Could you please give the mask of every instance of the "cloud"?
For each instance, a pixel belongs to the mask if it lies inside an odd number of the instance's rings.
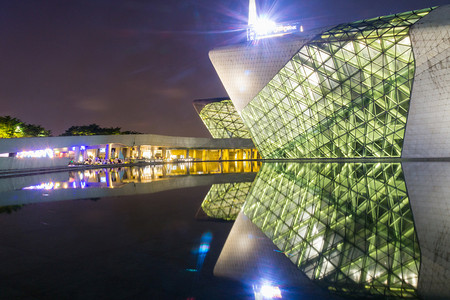
[[[160,97],[175,99],[183,99],[190,93],[184,89],[177,87],[171,87],[169,88],[163,88],[154,90],[153,93],[155,96]]]
[[[75,106],[80,109],[87,111],[93,112],[97,112],[106,111],[108,108],[107,103],[105,100],[95,97],[87,97],[87,98],[76,101],[76,102]]]

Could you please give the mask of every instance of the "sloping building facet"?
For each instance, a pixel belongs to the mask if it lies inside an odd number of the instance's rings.
[[[229,98],[215,98],[213,99],[207,99],[195,100],[193,103],[194,107],[205,125],[211,134],[213,138],[240,138],[249,139],[251,138],[250,133],[237,112],[232,102]]]
[[[235,106],[251,133],[255,144],[263,158],[289,158],[394,157],[435,157],[450,156],[450,132],[441,129],[450,126],[449,109],[445,104],[450,94],[450,74],[448,62],[450,55],[450,5],[370,19],[314,31],[306,35],[297,34],[257,44],[236,45],[210,51],[210,58]],[[432,115],[443,116],[438,122]]]

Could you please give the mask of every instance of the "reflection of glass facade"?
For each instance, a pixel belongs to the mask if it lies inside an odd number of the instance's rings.
[[[230,221],[235,220],[240,211],[242,206],[244,203],[251,186],[253,182],[241,182],[239,183],[235,183],[213,184],[205,198],[201,206],[203,210],[207,215],[208,217]]]
[[[242,111],[241,115],[252,134],[254,142],[263,158],[336,157],[400,157],[402,149],[415,65],[408,29],[418,20],[429,13],[431,9],[416,11],[382,17],[341,25],[323,33],[302,48],[278,73]]]
[[[215,99],[198,100],[194,101],[194,105],[200,117],[211,134],[213,138],[244,138],[249,139],[251,138],[249,130],[247,129],[235,108],[231,100],[226,98],[219,98]]]
[[[263,165],[248,196],[243,210],[245,215],[266,234],[283,253],[311,279],[335,292],[356,295],[381,295],[397,297],[416,297],[420,262],[420,251],[402,169],[400,163],[382,163],[360,164],[347,163],[297,164],[280,163]]]

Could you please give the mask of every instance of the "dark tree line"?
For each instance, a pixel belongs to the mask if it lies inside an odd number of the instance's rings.
[[[98,125],[94,123],[94,124],[79,126],[73,126],[66,130],[62,135],[63,136],[75,136],[98,135],[111,135],[132,134],[140,134],[139,132],[129,131],[121,131],[121,127],[117,127],[103,128]]]
[[[38,125],[28,124],[16,118],[8,116],[0,116],[0,138],[9,138],[32,137],[38,137],[51,136],[51,131],[44,128]],[[97,124],[94,123],[89,125],[76,126],[72,126],[65,131],[61,136],[75,136],[98,135],[110,135],[133,134],[140,134],[139,132],[131,131],[121,131],[121,127],[113,127],[105,128],[101,127]]]

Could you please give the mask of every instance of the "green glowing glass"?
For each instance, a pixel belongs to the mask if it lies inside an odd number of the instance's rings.
[[[247,129],[235,108],[231,100],[228,99],[216,101],[213,98],[209,103],[203,106],[199,105],[194,102],[194,105],[199,112],[200,117],[211,134],[213,138],[244,138],[249,139],[251,138],[249,130]]]
[[[201,205],[203,211],[211,218],[220,219],[230,221],[235,220],[241,209],[244,203],[251,186],[253,182],[242,182],[238,183],[213,184]]]
[[[345,163],[300,164],[277,163],[263,165],[250,191],[243,209],[244,214],[268,236],[280,250],[312,280],[338,293],[357,296],[379,295],[397,297],[416,297],[421,255],[401,164],[397,163],[375,163],[365,164]]]
[[[324,33],[300,49],[297,53],[241,112],[242,118],[251,132],[255,144],[263,158],[329,158],[352,157],[401,157],[415,66],[409,33],[410,26],[430,12],[431,8],[340,25]]]

